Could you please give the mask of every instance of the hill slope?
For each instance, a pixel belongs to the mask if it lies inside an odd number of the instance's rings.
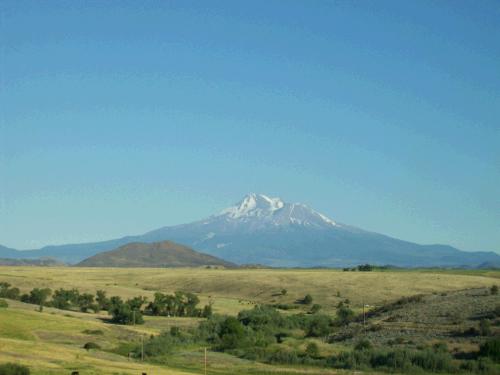
[[[154,242],[170,240],[188,245],[207,253],[238,264],[248,263],[284,267],[311,267],[315,266],[336,267],[351,266],[366,262],[379,265],[387,264],[404,267],[434,267],[438,266],[451,267],[476,267],[482,264],[500,265],[500,255],[493,252],[467,252],[445,245],[421,245],[370,232],[334,221],[322,214],[300,203],[287,203],[278,198],[270,198],[261,194],[249,194],[240,202],[208,218],[187,224],[165,227],[137,236],[130,236],[108,241],[82,244],[75,244],[45,247],[39,250],[17,251],[10,249],[4,250],[10,254],[5,256],[0,248],[0,257],[33,258],[43,256],[51,256],[65,262],[74,263],[100,252],[110,250],[131,242]]]
[[[193,267],[211,265],[218,266],[233,267],[236,265],[209,255],[197,252],[190,248],[170,241],[164,241],[153,243],[131,243],[120,247],[114,250],[100,253],[84,260],[78,264],[78,266],[87,267]]]

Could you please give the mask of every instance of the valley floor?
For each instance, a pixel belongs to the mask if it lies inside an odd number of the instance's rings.
[[[172,292],[179,290],[197,293],[203,303],[212,302],[216,313],[233,315],[259,304],[293,304],[306,294],[311,294],[315,302],[323,306],[322,312],[333,315],[339,302],[348,299],[353,309],[359,312],[364,304],[369,305],[368,310],[404,296],[426,294],[435,307],[420,311],[408,308],[399,312],[399,320],[390,322],[387,315],[375,316],[373,323],[380,322],[393,331],[403,324],[407,329],[415,319],[426,325],[424,317],[434,314],[437,319],[445,319],[448,305],[456,311],[452,318],[462,319],[460,306],[465,303],[469,305],[475,301],[474,296],[464,290],[474,289],[481,294],[494,284],[500,284],[500,271],[450,271],[428,270],[365,272],[345,272],[334,270],[282,270],[260,269],[249,270],[197,269],[129,269],[50,267],[0,267],[0,282],[7,282],[26,292],[35,287],[64,288],[76,288],[93,293],[100,288],[108,291],[108,295],[119,295],[126,298],[142,295],[151,299],[155,291]],[[201,318],[145,317],[145,325],[123,326],[106,323],[106,313],[93,314],[62,310],[47,307],[41,312],[33,305],[7,299],[9,308],[0,308],[0,363],[15,362],[28,365],[34,375],[57,374],[69,374],[74,370],[79,370],[81,374],[181,374],[204,373],[203,348],[184,349],[171,357],[166,364],[145,363],[117,354],[117,347],[127,342],[136,344],[173,326],[184,327],[196,326]],[[344,371],[311,367],[270,365],[244,360],[227,354],[208,351],[208,374],[256,374],[332,374]],[[350,343],[325,344],[318,340],[319,350],[335,352]],[[479,307],[500,302],[496,297],[484,297]],[[84,350],[83,345],[88,342],[98,343],[103,350]],[[292,312],[306,311],[306,307],[299,305]],[[382,334],[375,332],[371,334],[375,342]],[[448,325],[447,320],[436,324]]]

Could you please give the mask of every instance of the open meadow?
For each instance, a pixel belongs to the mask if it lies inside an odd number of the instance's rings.
[[[155,292],[172,293],[176,291],[192,292],[198,296],[201,304],[212,303],[215,313],[236,316],[239,312],[259,305],[294,306],[292,310],[280,311],[285,315],[309,312],[310,306],[298,303],[306,294],[311,295],[314,303],[320,305],[322,314],[334,317],[339,306],[346,301],[356,314],[360,314],[364,302],[370,324],[385,324],[391,333],[388,337],[397,341],[398,335],[393,334],[394,330],[410,333],[409,329],[417,324],[410,319],[420,308],[409,310],[399,310],[399,320],[378,314],[371,317],[368,313],[403,297],[424,295],[428,306],[450,306],[459,311],[461,303],[476,304],[486,310],[500,301],[498,297],[486,295],[491,285],[500,284],[500,271],[446,271],[432,270],[353,272],[334,270],[232,269],[213,269],[199,268],[183,269],[40,267],[0,267],[0,282],[6,282],[26,293],[34,288],[67,289],[76,288],[82,292],[94,293],[101,288],[110,296],[117,295],[125,299],[142,295],[152,300]],[[193,343],[185,344],[167,355],[142,362],[140,358],[127,358],[131,348],[174,327],[184,330],[195,327],[205,319],[189,317],[144,316],[144,325],[121,325],[108,323],[108,312],[90,313],[58,309],[47,306],[40,312],[37,305],[6,299],[9,307],[0,309],[0,363],[13,362],[27,365],[34,374],[69,374],[76,369],[82,374],[178,374],[204,373],[203,346]],[[207,374],[330,374],[349,370],[327,369],[306,365],[267,364],[209,349]],[[349,326],[338,330],[336,339],[331,341],[294,332],[285,340],[286,348],[303,352],[309,343],[314,343],[319,352],[316,357],[336,354],[356,342],[337,338],[343,331],[356,330],[356,322]],[[456,344],[462,350],[478,347],[478,341],[461,341]],[[99,349],[84,350],[83,346],[89,342],[97,344]],[[371,333],[373,342],[382,342],[385,336]],[[443,320],[435,325],[456,327]],[[448,337],[431,337],[430,342]],[[462,322],[466,323],[469,316],[464,316]]]

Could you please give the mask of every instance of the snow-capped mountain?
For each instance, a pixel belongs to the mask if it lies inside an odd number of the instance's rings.
[[[286,203],[279,198],[271,198],[262,194],[251,193],[244,197],[240,202],[235,205],[225,209],[219,214],[207,221],[220,220],[224,220],[228,222],[234,221],[246,225],[248,230],[265,229],[273,226],[300,225],[321,228],[327,228],[337,225],[334,221],[325,216],[302,204],[298,203]]]
[[[138,236],[131,236],[102,242],[44,247],[40,250],[20,251],[6,248],[7,257],[28,258],[50,256],[66,262],[74,263],[103,251],[111,250],[131,242],[156,242],[168,240],[187,245],[197,250],[238,264],[253,263],[287,267],[305,267],[318,266],[331,267],[352,266],[365,263],[411,267],[420,266],[465,266],[474,267],[483,264],[500,265],[500,256],[492,252],[465,252],[446,245],[420,245],[364,230],[337,222],[303,204],[287,202],[261,194],[251,193],[244,197],[241,201],[217,214],[202,220],[180,225],[163,227]],[[0,247],[0,259],[4,250]]]

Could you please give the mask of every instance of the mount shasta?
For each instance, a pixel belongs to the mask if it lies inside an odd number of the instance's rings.
[[[406,267],[457,267],[461,266],[476,267],[483,265],[500,266],[500,256],[493,252],[467,252],[445,245],[420,245],[364,230],[337,222],[314,210],[300,203],[287,203],[278,198],[271,198],[265,195],[251,193],[240,202],[206,219],[186,224],[164,227],[136,236],[130,236],[102,242],[48,246],[35,250],[20,251],[0,246],[0,257],[22,259],[45,257],[51,257],[70,263],[75,263],[101,252],[108,251],[132,242],[156,242],[168,240],[187,245],[205,253],[239,264],[261,264],[279,267],[339,267],[352,266],[365,263]]]

